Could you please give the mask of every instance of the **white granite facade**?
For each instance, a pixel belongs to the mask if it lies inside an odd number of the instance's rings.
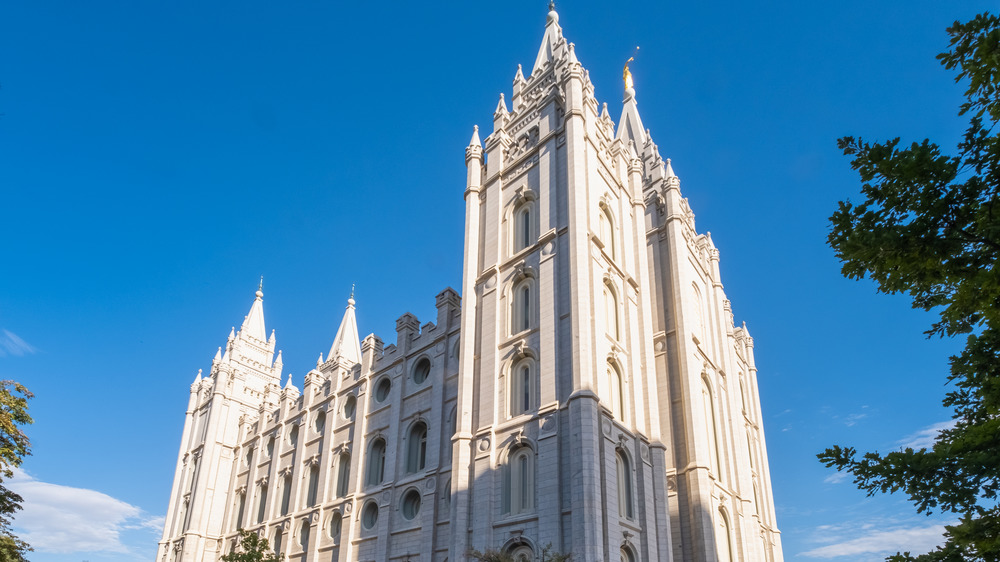
[[[463,296],[448,288],[437,296],[438,319],[423,325],[409,313],[397,321],[397,344],[387,346],[374,334],[359,342],[352,299],[327,358],[305,377],[302,390],[281,382],[281,357],[274,358],[274,335],[266,340],[260,290],[243,325],[214,359],[210,375],[193,383],[159,561],[216,561],[232,547],[238,527],[260,532],[292,561],[459,561],[469,549],[505,549],[525,560],[537,560],[546,544],[578,561],[782,561],[759,406],[753,344],[745,325],[736,328],[719,276],[719,255],[708,235],[698,234],[679,181],[640,121],[634,90],[628,88],[617,125],[593,96],[593,86],[551,11],[530,76],[518,69],[510,102],[500,97],[491,134],[481,141],[477,129],[467,150],[466,229]]]

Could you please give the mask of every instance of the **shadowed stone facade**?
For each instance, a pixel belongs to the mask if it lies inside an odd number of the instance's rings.
[[[216,561],[233,547],[237,527],[260,532],[291,561],[460,561],[469,549],[503,548],[522,560],[535,560],[547,544],[579,561],[781,561],[757,386],[753,344],[745,325],[736,326],[719,276],[719,254],[708,234],[698,234],[679,180],[641,123],[634,90],[627,88],[617,124],[595,98],[591,82],[551,10],[538,54],[528,78],[519,66],[509,104],[502,95],[493,116],[493,132],[482,141],[477,128],[467,149],[466,230],[462,295],[448,288],[437,296],[437,319],[422,325],[410,313],[398,318],[396,344],[385,345],[375,334],[359,341],[352,298],[329,353],[305,377],[301,390],[282,379],[282,360],[264,326],[262,292],[258,291],[245,321],[214,358],[209,376],[194,381],[158,561]]]

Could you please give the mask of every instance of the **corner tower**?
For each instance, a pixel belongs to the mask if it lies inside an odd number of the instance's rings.
[[[256,414],[264,405],[277,399],[282,368],[281,352],[275,360],[275,334],[266,337],[261,288],[257,289],[253,303],[238,332],[232,329],[225,345],[225,352],[221,346],[213,360],[210,375],[202,378],[201,370],[192,384],[163,536],[159,545],[157,560],[216,560],[222,553],[221,544],[235,451],[238,445],[240,421],[244,414]]]

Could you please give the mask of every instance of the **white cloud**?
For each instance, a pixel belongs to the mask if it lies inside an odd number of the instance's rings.
[[[36,349],[14,333],[4,329],[0,333],[0,357],[4,357],[8,355],[19,356],[35,353]]]
[[[823,546],[801,553],[802,556],[814,558],[833,558],[843,556],[854,556],[879,553],[888,554],[903,551],[918,553],[928,552],[943,543],[943,534],[946,528],[941,524],[904,527],[898,527],[885,530],[871,530],[871,526],[866,526],[866,534],[850,539]],[[819,532],[836,529],[820,527]]]
[[[839,471],[835,473],[828,476],[824,479],[824,483],[833,484],[837,484],[843,481],[848,477],[848,473],[843,471]]]
[[[901,448],[912,448],[917,450],[932,447],[939,433],[944,430],[953,428],[957,423],[956,419],[943,422],[937,423],[924,428],[906,437],[898,442]]]
[[[8,486],[23,497],[22,510],[16,515],[14,524],[20,537],[29,543],[38,552],[59,553],[92,552],[120,553],[125,554],[131,552],[121,541],[121,531],[141,529],[158,532],[162,530],[163,518],[150,516],[137,507],[97,491],[53,484],[36,480],[22,471],[17,471]]]

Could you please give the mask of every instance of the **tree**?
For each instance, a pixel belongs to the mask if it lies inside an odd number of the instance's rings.
[[[20,466],[25,456],[30,455],[30,441],[20,427],[33,422],[27,411],[27,402],[33,395],[21,384],[8,380],[0,381],[0,562],[26,562],[25,553],[33,550],[27,543],[13,534],[10,528],[14,514],[21,509],[22,497],[5,486],[4,481],[13,477],[13,469]]]
[[[239,529],[238,532],[239,536],[237,548],[232,552],[221,557],[222,562],[280,562],[284,560],[284,555],[275,553],[271,548],[267,540],[250,531]]]
[[[954,156],[944,156],[938,146],[928,140],[903,148],[898,138],[880,144],[847,137],[837,142],[861,177],[864,203],[841,202],[831,218],[832,228],[827,240],[843,263],[842,273],[849,278],[875,280],[881,293],[909,293],[914,308],[938,312],[938,318],[926,332],[929,337],[966,337],[964,350],[951,358],[948,380],[952,386],[942,402],[953,411],[954,426],[939,433],[933,448],[858,455],[854,448],[835,446],[817,455],[824,464],[852,474],[856,485],[868,493],[905,492],[920,513],[947,512],[959,514],[959,523],[947,527],[944,545],[935,551],[914,557],[905,552],[888,558],[895,561],[1000,560],[1000,508],[996,502],[1000,478],[1000,274],[1000,140],[996,127],[1000,113],[1000,19],[986,12],[965,23],[957,22],[949,28],[950,49],[937,57],[947,69],[956,71],[956,82],[968,84],[959,115],[968,116],[969,124]]]

